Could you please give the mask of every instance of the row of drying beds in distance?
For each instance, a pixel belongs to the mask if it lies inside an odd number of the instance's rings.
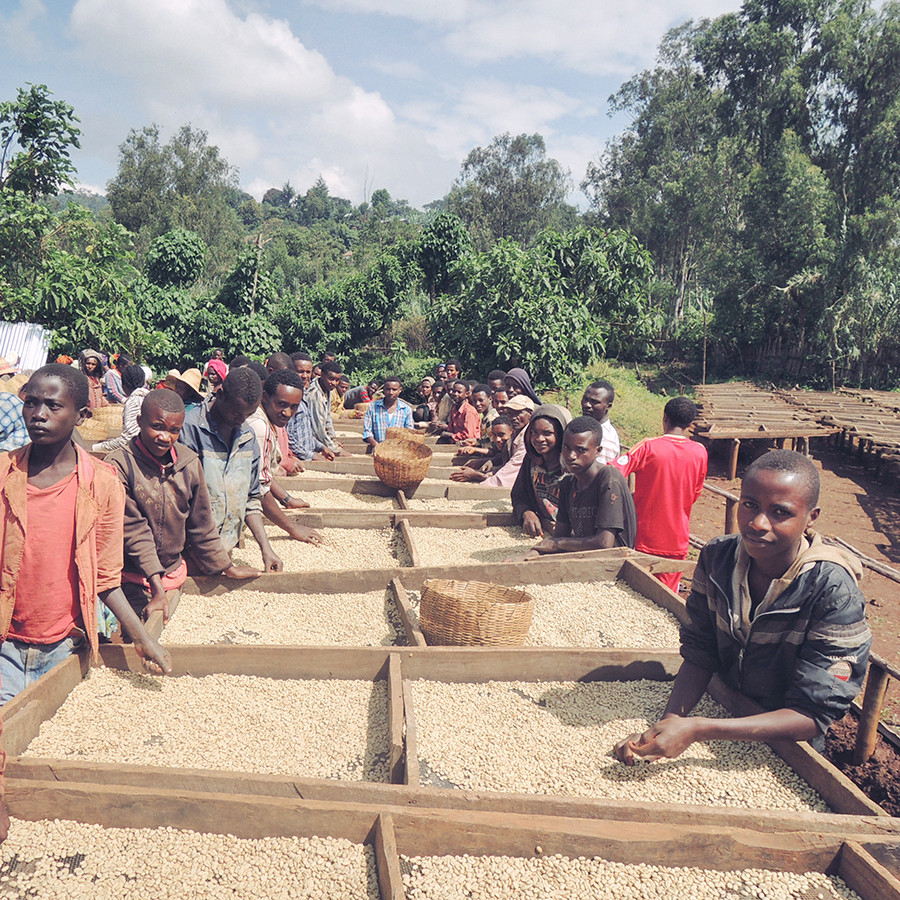
[[[424,647],[411,598],[428,577],[451,576],[555,589],[561,585],[618,581],[675,617],[683,616],[682,603],[640,565],[665,565],[628,551],[517,564],[268,575],[240,588],[216,578],[189,582],[168,627],[175,628],[195,597],[227,603],[233,593],[288,594],[344,594],[388,591],[407,646],[334,647],[169,644],[177,668],[174,679],[150,680],[123,673],[142,669],[129,648],[103,647],[109,670],[86,679],[84,662],[74,658],[30,687],[3,710],[9,804],[14,816],[36,820],[60,818],[119,828],[167,827],[217,835],[207,852],[216,854],[206,885],[239,883],[256,873],[288,891],[306,883],[310,894],[342,896],[346,877],[362,879],[346,896],[437,897],[450,876],[497,885],[572,881],[569,896],[593,897],[588,886],[666,881],[722,888],[716,896],[741,884],[752,893],[813,887],[824,896],[837,896],[831,884],[775,874],[806,872],[838,874],[863,898],[900,897],[897,883],[868,853],[887,860],[900,838],[900,826],[805,745],[787,744],[754,759],[739,754],[726,763],[723,748],[706,748],[698,759],[627,771],[607,756],[618,729],[628,734],[636,723],[611,714],[632,702],[635,721],[658,714],[679,661],[675,651],[568,648],[465,649]],[[268,874],[275,846],[239,844],[255,861],[222,873],[223,840],[288,838],[295,841],[287,855],[297,866]],[[196,857],[169,867],[176,882],[201,877],[204,863]],[[718,685],[711,694],[726,708],[739,713],[741,700]],[[87,716],[76,700],[84,689],[96,691]],[[689,875],[669,869],[690,865],[711,871]],[[167,897],[158,872],[149,893]],[[326,842],[312,846],[295,840],[314,836]],[[87,871],[90,856],[71,876]],[[118,881],[113,896],[127,896]]]

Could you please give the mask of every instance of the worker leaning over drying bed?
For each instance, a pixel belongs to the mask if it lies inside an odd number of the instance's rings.
[[[185,415],[184,401],[173,390],[153,390],[144,398],[138,418],[139,434],[127,444],[107,456],[105,461],[113,466],[125,490],[123,591],[137,614],[146,617],[158,609],[167,623],[169,615],[167,592],[181,587],[188,576],[188,565],[182,554],[189,543],[191,558],[203,574],[221,573],[228,577],[239,579],[252,578],[262,573],[249,567],[233,565],[219,535],[212,513],[209,494],[200,460],[195,452],[178,441]]]
[[[322,537],[316,530],[298,523],[287,516],[282,510],[308,508],[310,504],[298,497],[293,497],[273,478],[282,458],[279,446],[279,429],[284,429],[298,411],[304,399],[304,384],[292,368],[273,371],[267,378],[263,387],[260,405],[248,418],[246,423],[254,433],[260,453],[260,488],[263,513],[269,521],[281,528],[293,539],[312,544],[322,544]]]
[[[133,639],[138,653],[155,671],[172,671],[169,655],[145,630],[120,588],[124,495],[116,475],[104,462],[92,458],[72,442],[73,429],[84,420],[88,410],[88,380],[81,372],[67,365],[50,364],[34,373],[26,386],[23,411],[31,443],[11,453],[0,454],[0,690],[0,701],[6,702],[48,670],[65,660],[87,640],[94,655],[98,649],[97,622],[97,596],[110,608]]]
[[[264,570],[281,572],[284,563],[271,548],[263,521],[259,471],[260,452],[253,431],[244,423],[260,402],[263,384],[252,369],[232,367],[221,388],[208,406],[200,406],[186,413],[181,433],[182,442],[196,452],[200,458],[211,500],[214,521],[226,550],[230,553],[237,544],[245,522],[260,547]]]
[[[678,757],[696,740],[806,740],[821,750],[828,725],[843,716],[864,681],[872,635],[865,620],[865,600],[856,584],[862,570],[858,563],[808,530],[818,517],[819,475],[811,461],[798,452],[777,449],[764,455],[749,466],[743,478],[738,513],[739,534],[712,539],[701,552],[687,604],[691,624],[681,627],[682,663],[662,719],[642,734],[617,743],[614,753],[624,762]],[[765,713],[734,719],[689,717],[714,673],[764,708]]]
[[[627,483],[619,471],[603,463],[600,453],[603,434],[601,423],[591,417],[582,416],[571,421],[563,432],[562,461],[570,474],[562,484],[554,534],[545,538],[518,559],[529,560],[548,553],[581,551],[634,546],[636,527],[636,511]]]

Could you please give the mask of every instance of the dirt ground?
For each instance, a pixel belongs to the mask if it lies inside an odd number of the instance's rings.
[[[876,479],[856,461],[855,456],[842,454],[829,448],[825,439],[814,439],[811,443],[811,457],[820,471],[822,485],[820,504],[822,511],[816,527],[821,534],[839,537],[867,556],[900,570],[900,495],[895,487]],[[868,601],[868,616],[873,635],[873,650],[891,662],[900,665],[900,585],[867,569],[860,586]],[[755,456],[771,448],[761,441],[742,446],[737,479],[731,482],[725,477],[727,442],[722,441],[712,444],[708,481],[738,494],[742,472]],[[694,508],[691,520],[691,534],[706,540],[724,532],[725,500],[705,490]],[[890,682],[884,719],[892,723],[900,723],[900,684]]]

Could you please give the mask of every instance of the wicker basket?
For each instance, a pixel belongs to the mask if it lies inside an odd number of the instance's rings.
[[[78,426],[78,432],[83,440],[90,443],[101,442],[107,439],[109,431],[107,424],[94,415],[90,418],[87,418],[82,424]]]
[[[411,429],[395,426],[387,427],[385,434],[386,440],[397,439],[401,439],[410,440],[415,442],[424,444],[425,440],[424,433]]]
[[[432,452],[431,448],[412,440],[395,438],[380,443],[376,446],[373,456],[375,472],[378,477],[385,485],[398,490],[410,490],[418,486],[426,476],[432,459]]]
[[[124,404],[112,404],[105,407],[99,407],[92,410],[92,418],[98,422],[102,422],[107,428],[117,428],[121,429],[123,425],[123,418]]]
[[[370,405],[369,401],[364,403],[357,403],[354,407],[354,411],[360,416],[364,416]]]
[[[523,644],[531,623],[533,610],[533,597],[519,589],[486,583],[449,580],[429,579],[424,582],[419,609],[420,626],[429,645],[450,645],[519,646]]]

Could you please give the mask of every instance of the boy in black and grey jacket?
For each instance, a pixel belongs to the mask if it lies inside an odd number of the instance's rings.
[[[662,719],[641,735],[633,735],[615,746],[620,760],[632,765],[636,756],[647,760],[678,757],[695,740],[807,740],[820,750],[829,724],[843,716],[864,680],[872,637],[865,619],[865,600],[856,583],[863,570],[856,560],[827,545],[808,529],[818,517],[819,474],[808,458],[792,451],[772,451],[751,464],[743,478],[738,515],[739,534],[715,538],[701,552],[687,605],[691,623],[681,628],[681,654],[684,660]],[[688,716],[717,672],[726,684],[758,703],[766,712],[734,719],[712,719]]]

